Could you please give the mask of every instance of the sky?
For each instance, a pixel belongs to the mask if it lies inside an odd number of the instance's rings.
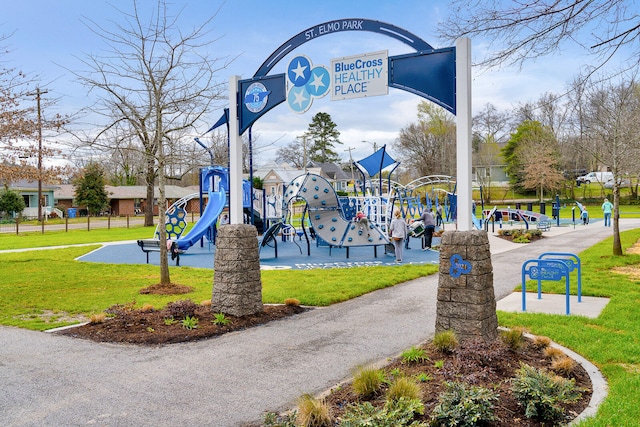
[[[231,76],[252,77],[259,67],[278,47],[297,34],[325,22],[350,18],[362,18],[386,22],[416,35],[436,48],[450,47],[436,38],[436,26],[448,16],[448,2],[420,0],[394,1],[330,0],[318,1],[290,0],[172,0],[171,11],[182,9],[179,24],[187,32],[210,16],[215,15],[209,27],[211,38],[215,40],[211,54],[219,58],[235,58],[233,62],[218,73],[218,82],[228,83]],[[70,70],[79,71],[85,69],[82,60],[89,54],[107,53],[105,42],[90,29],[93,25],[109,28],[123,19],[120,10],[131,11],[131,1],[127,0],[24,0],[18,1],[0,0],[0,34],[12,34],[4,43],[9,53],[3,57],[5,67],[20,69],[30,75],[38,75],[50,96],[56,98],[62,112],[71,113],[91,103],[92,95],[76,81]],[[303,114],[297,114],[284,103],[273,109],[254,124],[253,133],[263,148],[257,161],[258,165],[273,159],[277,148],[287,145],[306,130],[314,115],[320,112],[329,113],[341,134],[336,150],[343,159],[359,160],[385,144],[393,156],[393,145],[401,129],[417,120],[417,106],[423,99],[402,90],[389,88],[388,95],[349,100],[331,101],[329,96],[315,99],[310,109]],[[503,111],[521,102],[535,101],[545,92],[559,93],[574,76],[579,66],[588,59],[567,51],[524,64],[521,69],[511,68],[481,72],[474,68],[472,72],[472,110],[475,115],[489,102]],[[286,72],[287,63],[296,55],[305,55],[316,65],[330,66],[332,59],[386,50],[390,56],[411,53],[411,48],[389,37],[370,32],[353,31],[338,33],[316,38],[304,44],[282,59],[269,74]],[[473,62],[479,58],[485,45],[481,40],[471,40]],[[219,118],[225,105],[221,105],[209,115],[211,124]],[[141,7],[156,5],[154,0],[140,0]],[[203,125],[202,134],[209,128]]]

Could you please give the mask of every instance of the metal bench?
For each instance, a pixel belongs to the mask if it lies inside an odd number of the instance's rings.
[[[144,240],[137,240],[137,244],[146,255],[146,263],[149,264],[149,252],[160,252],[160,241],[155,239],[148,239]],[[171,257],[171,259],[176,261],[176,266],[179,266],[180,257],[180,253],[177,246],[176,242],[172,241],[169,249],[168,247],[168,253]]]
[[[544,232],[549,231],[551,227],[551,225],[549,221],[546,221],[542,220],[544,221],[539,221],[537,224],[537,229],[538,229]]]

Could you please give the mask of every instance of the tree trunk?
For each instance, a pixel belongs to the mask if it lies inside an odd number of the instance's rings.
[[[145,208],[145,217],[144,226],[154,226],[153,216],[154,218],[154,181],[155,171],[154,167],[155,161],[154,156],[151,156],[151,159],[147,158],[147,170],[146,174],[145,181],[147,187],[146,190],[147,198]]]
[[[616,256],[622,255],[622,249],[620,236],[619,221],[619,205],[620,193],[618,184],[616,179],[614,179],[613,188],[613,203],[614,207],[613,212],[613,255]]]

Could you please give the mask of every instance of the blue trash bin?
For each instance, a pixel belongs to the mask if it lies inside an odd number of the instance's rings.
[[[68,208],[67,211],[68,218],[76,218],[76,208]]]

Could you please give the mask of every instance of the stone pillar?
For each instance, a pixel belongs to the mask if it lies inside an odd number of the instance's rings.
[[[256,226],[245,224],[228,224],[219,228],[216,240],[216,249],[214,261],[214,282],[211,308],[214,313],[220,312],[238,317],[258,313],[263,311],[259,253]]]
[[[448,231],[443,234],[440,249],[439,283],[438,288],[436,322],[436,333],[452,329],[461,340],[479,337],[488,341],[498,338],[498,325],[496,311],[496,304],[493,283],[493,273],[489,243],[486,231],[477,231]]]

